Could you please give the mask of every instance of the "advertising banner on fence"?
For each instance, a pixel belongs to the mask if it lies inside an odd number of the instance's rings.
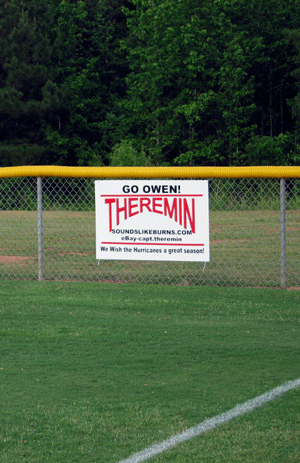
[[[210,257],[209,240],[209,213],[208,180],[96,180],[95,185],[96,211],[96,260],[144,260],[197,261],[208,262]]]

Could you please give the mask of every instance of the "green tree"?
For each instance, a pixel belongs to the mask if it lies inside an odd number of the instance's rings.
[[[118,46],[119,37],[125,30],[125,20],[121,13],[122,1],[115,1],[116,10],[112,11],[110,1],[88,0],[84,1],[60,0],[30,0],[25,2],[14,0],[6,2],[0,0],[1,13],[0,28],[0,155],[2,151],[2,164],[37,163],[55,163],[76,165],[93,164],[102,164],[116,141],[111,132],[116,129],[111,122],[116,120],[116,103],[124,92],[124,76],[126,72],[125,56]],[[11,156],[12,152],[20,154]]]
[[[254,96],[256,107],[253,117],[254,122],[257,126],[256,135],[274,137],[292,130],[292,120],[288,100],[295,94],[295,88],[291,74],[294,50],[286,40],[284,33],[285,28],[294,28],[300,19],[300,3],[289,0],[284,0],[280,3],[276,0],[269,0],[265,2],[256,0],[251,2],[243,2],[245,5],[239,5],[239,12],[234,12],[234,21],[241,27],[247,28],[251,35],[261,36],[262,47],[260,59],[252,62],[250,71],[255,80],[255,92]]]
[[[103,4],[97,1],[90,0],[89,2],[77,2],[63,1],[59,3],[53,13],[55,27],[52,32],[58,43],[58,52],[56,57],[58,70],[57,87],[50,84],[47,90],[52,99],[59,88],[63,90],[65,97],[57,100],[61,107],[53,106],[54,112],[47,111],[48,121],[45,132],[47,143],[59,158],[60,162],[82,165],[90,163],[100,164],[103,162],[102,153],[108,151],[110,147],[107,143],[106,136],[107,132],[105,123],[107,114],[114,105],[114,86],[115,74],[110,62],[113,51],[111,45],[113,38],[113,22],[106,22],[106,12]]]
[[[270,0],[266,2],[239,0],[221,0],[196,2],[192,0],[174,2],[169,0],[150,2],[146,0],[133,0],[135,9],[127,13],[129,34],[124,45],[128,53],[131,72],[128,77],[128,93],[124,105],[129,120],[129,132],[139,140],[140,146],[150,153],[156,162],[175,162],[181,164],[203,164],[236,165],[246,161],[245,150],[253,136],[276,137],[285,132],[292,133],[294,129],[287,101],[296,93],[290,74],[293,54],[292,47],[286,42],[283,32],[285,26],[299,22],[300,8],[298,2]]]
[[[1,1],[0,40],[0,138],[1,142],[0,146],[1,164],[19,163],[21,161],[30,162],[39,160],[45,151],[39,113],[39,106],[42,99],[42,89],[48,79],[53,77],[53,71],[50,66],[52,50],[49,39],[40,26],[36,18],[31,16],[31,12],[22,3],[15,1],[7,2]],[[41,1],[41,8],[46,4]],[[11,149],[13,144],[15,146],[14,150]],[[9,155],[14,152],[14,157]]]
[[[184,115],[177,109],[194,98],[197,87],[195,82],[190,82],[189,88],[185,84],[186,79],[195,81],[196,73],[191,68],[187,74],[185,70],[185,65],[195,69],[201,67],[205,58],[204,56],[199,59],[199,55],[192,50],[188,55],[187,50],[193,41],[194,47],[206,48],[206,34],[199,14],[195,14],[195,9],[189,0],[185,2],[174,2],[169,0],[155,3],[144,0],[136,0],[134,2],[135,10],[127,11],[128,19],[128,36],[124,45],[127,51],[131,72],[127,78],[128,90],[127,98],[124,103],[131,131],[140,141],[141,147],[146,149],[156,163],[168,162],[181,152],[183,142],[188,135],[189,125]],[[196,40],[194,33],[189,35],[189,31],[199,32]]]
[[[131,141],[127,140],[123,140],[122,142],[117,144],[114,146],[110,156],[110,166],[151,166],[151,159],[142,151],[138,151],[133,145]]]
[[[249,123],[254,107],[251,97],[253,93],[253,79],[246,74],[249,64],[249,55],[259,50],[260,41],[244,33],[238,33],[222,7],[223,2],[204,2],[200,5],[192,0],[183,2],[163,1],[155,4],[142,0],[133,1],[137,9],[128,14],[129,34],[126,45],[132,72],[128,77],[128,98],[125,105],[132,123],[132,129],[140,138],[145,147],[158,162],[168,160],[183,164],[203,163],[216,164],[228,164],[236,162],[231,153],[237,153],[246,134],[250,132]]]

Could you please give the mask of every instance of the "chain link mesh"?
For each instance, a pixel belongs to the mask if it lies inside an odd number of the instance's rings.
[[[42,180],[43,202],[43,280],[118,282],[127,283],[152,283],[186,285],[258,286],[279,287],[281,283],[280,179],[209,179],[210,203],[210,229],[211,261],[205,264],[192,262],[106,261],[97,262],[95,256],[95,206],[94,179],[52,178]],[[0,279],[38,279],[38,230],[37,207],[37,178],[8,178],[0,180]],[[287,179],[286,184],[286,247],[287,265],[286,282],[288,287],[300,287],[300,179]]]

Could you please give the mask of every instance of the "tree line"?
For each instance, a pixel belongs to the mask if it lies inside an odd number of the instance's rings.
[[[300,162],[299,124],[300,120],[300,0],[121,0],[0,0],[0,166],[31,164],[92,165],[293,165]]]

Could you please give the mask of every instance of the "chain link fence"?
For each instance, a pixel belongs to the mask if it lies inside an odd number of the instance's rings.
[[[266,178],[251,179],[209,178],[210,204],[210,230],[211,260],[207,263],[183,262],[95,261],[95,204],[94,179],[88,178],[25,177],[0,179],[0,279],[82,281],[92,281],[116,283],[152,283],[186,285],[258,286],[271,287],[300,287],[300,179],[283,180]],[[39,181],[42,194],[42,209],[38,209],[37,190]],[[38,221],[39,213],[43,224],[43,230],[39,229]]]

